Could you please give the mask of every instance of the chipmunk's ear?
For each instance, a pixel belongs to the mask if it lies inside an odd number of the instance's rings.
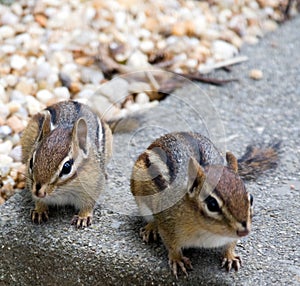
[[[74,125],[72,133],[72,141],[82,150],[85,155],[88,155],[88,147],[87,149],[88,140],[87,135],[88,137],[88,129],[86,121],[84,118],[79,118],[75,124]]]
[[[235,156],[230,152],[226,152],[226,160],[229,168],[233,170],[236,173],[238,173],[238,162]]]
[[[188,191],[191,197],[193,197],[200,193],[206,178],[204,171],[200,164],[199,164],[195,158],[191,157],[189,161],[188,168]]]
[[[40,133],[39,133],[37,141],[40,141],[50,133],[51,129],[51,116],[49,111],[44,111],[38,114],[37,115],[37,119],[39,126]]]

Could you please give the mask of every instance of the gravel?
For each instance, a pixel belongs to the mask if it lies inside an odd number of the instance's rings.
[[[93,227],[83,230],[76,231],[69,224],[73,213],[72,209],[54,209],[51,213],[50,221],[46,224],[38,226],[31,224],[28,214],[32,204],[23,191],[15,195],[0,207],[0,223],[1,227],[0,240],[1,250],[0,271],[0,285],[300,285],[300,279],[300,229],[299,220],[300,198],[300,151],[299,147],[300,131],[299,123],[300,91],[299,87],[300,77],[300,36],[299,32],[300,18],[298,17],[266,36],[256,47],[244,47],[240,53],[248,56],[251,60],[233,68],[230,75],[221,70],[212,76],[239,78],[239,81],[220,87],[191,84],[178,91],[144,114],[136,131],[130,134],[115,134],[115,153],[108,170],[109,184],[96,209]],[[129,190],[129,180],[130,170],[136,157],[150,142],[154,137],[173,130],[196,130],[210,136],[221,150],[230,150],[240,157],[249,143],[260,142],[268,142],[279,139],[283,141],[281,156],[278,168],[263,175],[255,182],[247,182],[247,188],[254,195],[255,213],[253,224],[253,232],[239,243],[237,249],[243,259],[243,268],[237,273],[227,273],[220,268],[219,250],[190,249],[185,251],[186,256],[190,257],[194,267],[187,280],[181,274],[176,282],[168,267],[166,251],[161,243],[145,245],[138,237],[138,229],[145,223],[136,213]],[[263,71],[263,77],[259,80],[254,80],[249,77],[249,73],[253,68]]]
[[[99,0],[82,1],[78,0],[66,1],[49,0],[45,1],[24,0],[16,1],[0,1],[0,151],[5,155],[10,156],[11,147],[15,148],[20,145],[20,135],[26,127],[30,117],[45,107],[62,100],[74,99],[99,107],[95,110],[108,120],[121,118],[135,111],[155,106],[157,102],[146,92],[149,88],[139,89],[137,93],[132,93],[139,81],[125,82],[121,79],[105,84],[107,74],[113,73],[114,69],[127,73],[145,68],[163,68],[180,73],[195,73],[211,71],[216,65],[220,65],[238,55],[240,48],[245,44],[254,44],[269,31],[273,31],[284,18],[284,8],[287,4],[287,0],[258,0],[236,1],[227,0],[203,1],[184,1],[172,0],[151,2],[113,0],[108,2]],[[13,156],[6,172],[0,174],[5,185],[12,184],[14,188],[24,185],[23,167],[18,157]],[[295,5],[297,1],[293,1],[289,16],[297,14]],[[97,104],[91,98],[94,93],[98,93]],[[9,146],[6,142],[12,142],[14,146]]]

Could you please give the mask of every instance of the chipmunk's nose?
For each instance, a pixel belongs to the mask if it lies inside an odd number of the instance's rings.
[[[237,235],[241,237],[246,236],[249,234],[250,230],[246,221],[244,221],[240,224],[242,225],[242,229],[237,230]]]
[[[41,188],[41,184],[40,183],[36,183],[35,188],[35,195],[40,198],[44,198],[46,195],[45,191]]]
[[[239,230],[237,231],[237,235],[240,237],[247,236],[248,235],[250,231],[247,229],[243,230]]]

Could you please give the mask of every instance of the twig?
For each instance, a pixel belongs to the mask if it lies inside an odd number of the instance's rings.
[[[239,56],[241,57],[236,57],[216,63],[213,65],[205,66],[200,69],[199,72],[202,74],[208,73],[216,69],[222,68],[236,64],[247,61],[248,59],[248,57],[244,56]]]
[[[199,81],[205,83],[211,84],[219,86],[235,81],[238,81],[238,79],[230,79],[224,80],[213,78],[205,77],[198,74],[188,74],[174,73],[181,76],[182,76],[191,80]]]

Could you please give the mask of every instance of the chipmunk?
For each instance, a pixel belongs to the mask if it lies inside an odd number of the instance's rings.
[[[78,227],[85,227],[91,225],[93,210],[97,199],[105,185],[105,167],[112,153],[112,135],[109,128],[88,106],[75,101],[64,101],[51,106],[33,116],[21,137],[22,153],[22,160],[27,170],[27,188],[31,191],[35,204],[35,208],[31,213],[32,220],[39,223],[48,220],[48,205],[72,205],[79,209],[79,213],[73,218],[71,223]]]
[[[138,158],[133,167],[131,179],[131,191],[134,196],[141,213],[149,223],[141,229],[140,234],[145,242],[149,242],[150,236],[156,241],[159,235],[168,251],[169,265],[177,278],[178,266],[187,277],[187,268],[192,269],[192,265],[189,259],[183,255],[182,248],[197,247],[211,248],[224,246],[224,251],[222,264],[228,271],[232,269],[238,270],[241,265],[241,259],[234,251],[238,239],[250,234],[253,211],[253,196],[247,192],[239,172],[245,176],[260,164],[263,170],[276,164],[277,156],[276,149],[278,145],[271,146],[266,149],[248,148],[246,154],[242,157],[243,161],[238,161],[232,153],[226,152],[226,166],[224,166],[224,160],[221,154],[209,139],[197,133],[179,132],[165,135],[154,141]]]

